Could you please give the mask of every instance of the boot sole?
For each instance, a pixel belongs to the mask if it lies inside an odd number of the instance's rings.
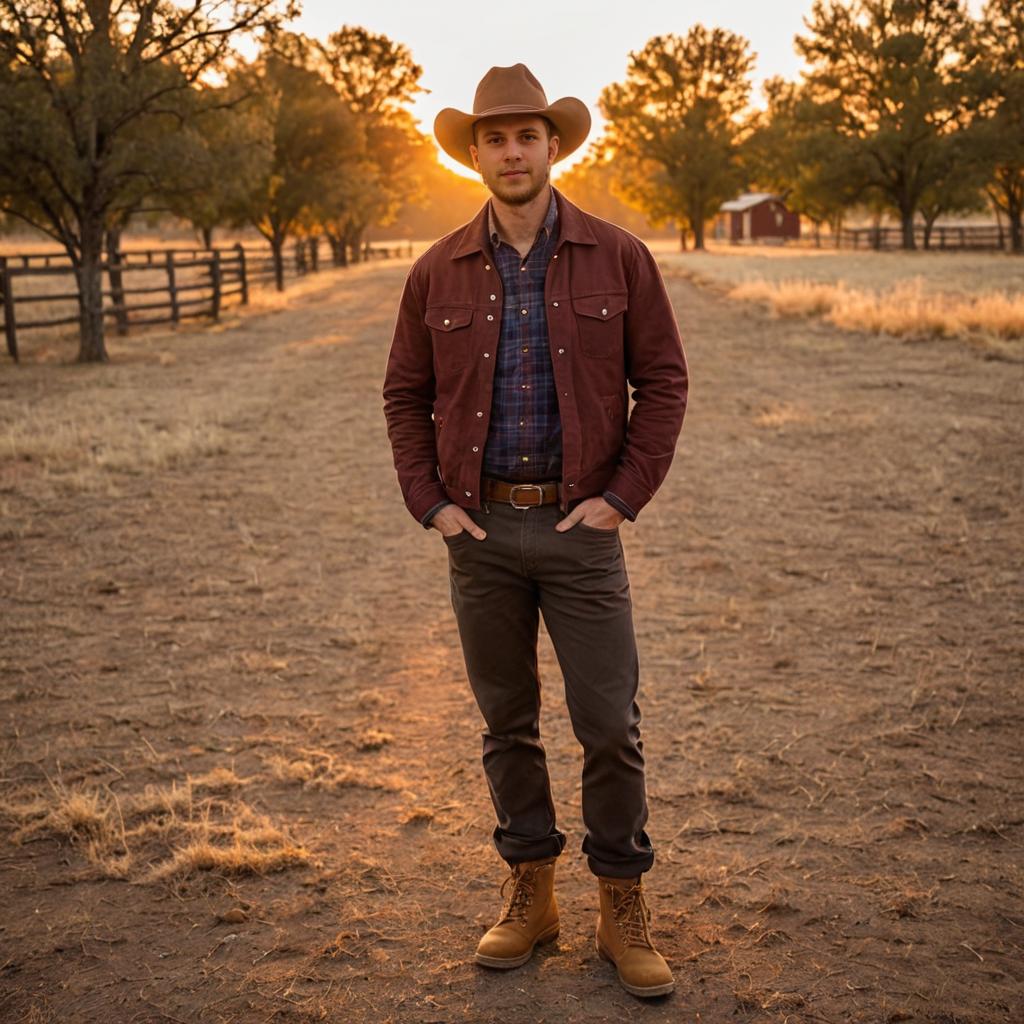
[[[484,966],[501,969],[511,969],[525,964],[532,956],[537,945],[542,945],[553,941],[558,938],[560,925],[556,923],[536,938],[530,948],[518,957],[510,958],[492,957],[478,953],[475,956],[475,962]]]
[[[675,986],[674,981],[658,985],[642,987],[633,985],[624,981],[619,973],[616,962],[610,953],[601,945],[600,940],[595,938],[595,946],[600,957],[615,966],[619,981],[623,988],[631,994],[642,997],[650,997],[667,994],[673,991]]]

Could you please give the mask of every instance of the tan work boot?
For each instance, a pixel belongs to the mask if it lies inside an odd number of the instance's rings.
[[[513,864],[500,890],[504,897],[507,884],[512,883],[498,921],[480,940],[474,960],[484,966],[500,968],[513,968],[524,964],[532,955],[535,945],[553,941],[559,935],[559,916],[554,890],[555,856]]]
[[[641,876],[623,879],[599,875],[600,909],[596,934],[596,945],[599,955],[616,966],[620,983],[631,994],[646,997],[661,995],[672,991],[674,987],[673,975],[665,960],[654,948],[649,929],[650,911],[646,905]]]

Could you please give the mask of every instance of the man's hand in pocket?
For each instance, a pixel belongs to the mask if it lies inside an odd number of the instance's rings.
[[[430,525],[446,536],[453,536],[464,530],[468,531],[476,540],[483,540],[486,536],[486,532],[477,525],[459,505],[452,503],[441,508],[430,520]]]

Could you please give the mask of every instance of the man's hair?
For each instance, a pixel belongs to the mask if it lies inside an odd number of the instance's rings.
[[[543,115],[537,115],[544,124],[546,129],[548,141],[551,137],[559,134],[553,122],[547,117]],[[476,121],[472,125],[473,144],[478,146],[479,144],[477,136],[478,128],[480,121]]]

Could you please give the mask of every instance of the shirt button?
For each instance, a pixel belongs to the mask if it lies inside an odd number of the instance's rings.
[[[496,296],[495,294],[491,294],[490,296],[490,300],[494,301],[496,300]]]
[[[488,314],[487,316],[487,320],[489,321],[493,321],[494,318],[493,315]]]
[[[521,272],[525,272],[527,268],[525,267],[527,266],[521,266]]]
[[[521,351],[525,353],[529,351],[528,346],[524,346]]]
[[[529,457],[527,456],[523,456],[522,459],[523,462],[527,462],[529,461]]]
[[[524,308],[520,310],[522,315],[527,315],[528,311],[528,310]]]

